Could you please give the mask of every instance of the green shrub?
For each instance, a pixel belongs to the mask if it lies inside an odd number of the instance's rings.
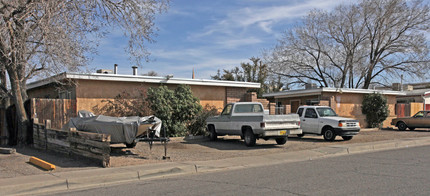
[[[219,113],[217,108],[214,106],[212,106],[206,105],[204,109],[192,120],[191,121],[188,127],[189,133],[195,135],[205,135],[206,133],[206,120],[208,117],[217,115]]]
[[[387,104],[387,100],[383,95],[374,93],[373,94],[369,94],[365,95],[363,100],[362,107],[362,113],[366,115],[366,120],[368,124],[368,127],[374,128],[377,127],[381,127],[381,123],[388,117],[389,112]]]
[[[188,126],[195,117],[202,111],[202,107],[199,103],[199,100],[193,95],[189,86],[185,85],[180,85],[173,91],[164,86],[161,86],[157,88],[149,88],[147,95],[147,100],[150,104],[150,106],[155,115],[163,121],[163,125],[167,130],[168,136],[185,136],[188,132]]]

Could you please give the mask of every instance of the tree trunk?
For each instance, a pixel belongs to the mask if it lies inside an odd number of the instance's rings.
[[[27,144],[31,143],[27,129],[29,122],[24,105],[25,99],[27,96],[26,92],[22,89],[21,83],[18,78],[18,76],[14,70],[9,70],[8,68],[9,79],[10,77],[11,89],[13,98],[12,98],[16,108],[17,132],[17,143],[20,144]]]

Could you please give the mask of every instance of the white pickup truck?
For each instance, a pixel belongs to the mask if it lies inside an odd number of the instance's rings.
[[[217,136],[230,135],[239,135],[245,142],[246,146],[254,146],[257,139],[261,138],[266,140],[271,139],[276,139],[277,144],[284,145],[287,141],[288,135],[293,134],[300,134],[303,132],[300,128],[300,120],[298,114],[278,115],[270,115],[264,114],[264,110],[262,104],[257,102],[239,102],[235,103],[227,104],[220,115],[208,118],[206,121],[209,134],[211,141],[216,140]]]
[[[303,132],[302,134],[298,134],[298,137],[302,137],[306,134],[313,134],[322,135],[326,141],[333,141],[336,136],[341,136],[345,140],[351,140],[360,130],[359,120],[356,120],[337,116],[337,115],[330,107],[326,106],[300,106],[297,111],[297,113],[300,117],[301,121],[301,128]]]

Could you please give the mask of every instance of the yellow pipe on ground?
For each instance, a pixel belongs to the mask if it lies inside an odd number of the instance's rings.
[[[29,162],[46,170],[55,170],[56,166],[52,164],[35,157],[30,157],[30,158]]]

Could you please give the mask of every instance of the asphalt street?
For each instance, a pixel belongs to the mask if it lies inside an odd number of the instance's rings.
[[[428,185],[430,178],[430,145],[421,147],[413,147],[372,153],[358,154],[322,159],[267,166],[208,173],[200,173],[175,177],[169,177],[161,179],[140,181],[99,188],[55,193],[55,195],[430,195],[430,189]]]

